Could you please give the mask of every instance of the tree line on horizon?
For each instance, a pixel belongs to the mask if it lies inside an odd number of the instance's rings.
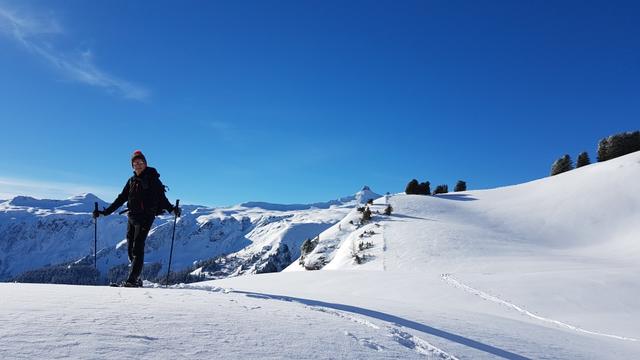
[[[405,194],[430,195],[434,195],[448,193],[448,185],[446,184],[437,185],[435,189],[432,194],[430,186],[431,186],[430,181],[419,183],[417,179],[412,179],[407,185],[405,189]],[[456,184],[454,188],[454,192],[467,191],[467,185],[465,181],[459,180]]]
[[[597,149],[597,161],[601,162],[609,160],[638,151],[640,151],[640,131],[634,131],[632,132],[625,132],[611,135],[600,140]],[[588,152],[584,151],[578,154],[575,166],[569,154],[565,154],[554,162],[551,167],[550,175],[552,176],[584,166],[592,164]],[[420,182],[416,179],[412,179],[406,186],[405,191],[406,194],[433,195],[448,193],[448,185],[444,184],[438,185],[432,193],[430,181]],[[467,191],[467,185],[465,181],[459,180],[454,188],[454,192]]]
[[[625,132],[612,135],[600,140],[597,149],[597,161],[601,162],[609,160],[638,151],[640,151],[640,131]],[[551,167],[550,176],[552,176],[584,166],[589,165],[591,161],[587,152],[583,151],[577,156],[577,161],[574,165],[570,155],[566,154],[561,157],[554,162]]]

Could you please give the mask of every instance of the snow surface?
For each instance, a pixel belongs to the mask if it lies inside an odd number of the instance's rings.
[[[359,224],[360,213],[353,210],[320,234],[318,246],[303,259],[320,263],[322,270],[306,271],[297,260],[283,272],[229,278],[163,289],[148,283],[141,289],[0,283],[0,358],[66,357],[79,358],[196,358],[395,359],[400,358],[461,359],[640,359],[640,284],[636,278],[640,270],[640,181],[640,151],[626,156],[524,184],[496,189],[428,196],[395,194],[377,199],[371,207],[374,213],[371,223]],[[379,215],[388,202],[394,210],[391,216]],[[360,251],[359,242],[371,242],[374,246]],[[364,256],[364,264],[354,262],[355,255]]]

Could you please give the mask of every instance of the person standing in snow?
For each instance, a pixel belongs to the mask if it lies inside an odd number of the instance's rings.
[[[134,172],[133,176],[128,179],[122,191],[111,205],[102,211],[94,211],[93,215],[96,219],[99,215],[108,216],[127,202],[128,210],[128,223],[126,236],[128,247],[128,255],[131,266],[128,279],[121,285],[127,287],[142,287],[140,276],[142,272],[144,261],[144,253],[145,241],[156,215],[160,214],[165,210],[172,212],[179,217],[181,213],[180,207],[175,207],[166,199],[164,184],[159,180],[160,175],[155,168],[147,166],[146,158],[140,150],[136,150],[132,155],[131,162]]]

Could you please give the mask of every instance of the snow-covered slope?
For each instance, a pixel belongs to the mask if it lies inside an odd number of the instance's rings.
[[[217,261],[197,270],[196,274],[211,278],[257,272],[280,271],[299,255],[300,244],[307,238],[315,236],[338,221],[360,201],[377,196],[366,188],[355,195],[331,202],[326,206],[299,206],[271,204],[264,207],[248,204],[225,208],[212,208],[190,205],[183,206],[183,215],[177,222],[172,269],[178,271],[192,267],[194,263],[218,257]],[[64,200],[40,200],[23,196],[16,197],[0,204],[0,280],[6,280],[26,271],[71,261],[84,260],[79,263],[92,263],[94,240],[94,223],[90,214],[96,201],[101,208],[107,204],[90,193]],[[110,270],[128,263],[125,236],[127,216],[114,214],[98,219],[98,266],[104,281]],[[146,244],[145,262],[160,265],[152,268],[159,272],[167,262],[171,241],[173,217],[166,215],[157,217]]]
[[[398,194],[377,199],[372,206],[373,220],[361,225],[361,213],[354,210],[338,223],[320,234],[315,248],[280,274],[218,281],[213,284],[238,290],[317,300],[329,304],[344,304],[386,314],[405,315],[421,324],[455,333],[510,352],[505,358],[563,358],[635,358],[640,352],[640,307],[636,306],[640,293],[640,283],[636,280],[640,267],[640,181],[640,156],[640,152],[524,184],[495,189],[428,196]],[[410,327],[426,340],[451,353],[472,358],[495,357],[499,351],[482,351],[412,323]],[[394,208],[391,216],[379,215],[388,204]],[[322,268],[318,272],[304,269]]]
[[[634,153],[620,158],[579,168],[569,172],[519,185],[487,190],[470,191],[429,196],[399,194],[378,198],[370,208],[374,213],[374,221],[364,224],[360,223],[361,213],[354,210],[338,223],[319,235],[320,242],[306,260],[308,268],[319,268],[325,264],[308,264],[312,259],[322,257],[326,263],[325,269],[358,269],[427,270],[435,268],[445,271],[458,270],[467,263],[475,266],[492,258],[511,258],[519,256],[562,257],[582,256],[610,261],[632,262],[640,258],[640,181],[633,180],[640,178],[640,153]],[[355,264],[353,249],[363,242],[374,243],[371,249],[360,253],[372,255],[362,266]],[[390,217],[375,213],[382,213],[388,203],[395,211]],[[301,269],[300,262],[294,262],[288,270]]]
[[[120,289],[0,283],[0,323],[0,358],[27,358],[46,354],[52,357],[97,358],[128,357],[352,359],[636,359],[640,353],[640,282],[640,254],[638,250],[640,195],[640,152],[529,183],[497,189],[429,196],[395,194],[374,200],[371,222],[361,223],[361,212],[344,208],[343,217],[318,235],[317,244],[284,272],[227,278],[171,288]],[[381,214],[388,203],[394,209],[390,216]],[[303,270],[315,263],[320,271]],[[265,238],[275,229],[263,227]]]

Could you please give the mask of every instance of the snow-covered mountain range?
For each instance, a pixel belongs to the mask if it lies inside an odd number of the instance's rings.
[[[287,205],[253,202],[225,208],[213,208],[191,205],[183,205],[183,215],[177,222],[172,266],[172,270],[178,271],[192,267],[195,263],[213,259],[207,267],[199,268],[197,273],[206,278],[216,278],[249,273],[280,271],[299,256],[301,243],[307,238],[313,237],[340,220],[357,204],[380,196],[366,187],[352,196],[324,203],[304,205]],[[96,201],[101,209],[109,204],[91,194],[84,194],[64,200],[42,200],[24,196],[19,196],[0,203],[0,280],[7,280],[28,271],[68,262],[93,264],[94,230],[94,221],[91,216]],[[114,214],[98,218],[98,268],[105,282],[110,270],[120,268],[128,263],[125,236],[127,219],[125,215]],[[158,266],[147,266],[157,272],[166,269],[169,255],[174,219],[171,215],[157,217],[146,243],[144,262]]]

